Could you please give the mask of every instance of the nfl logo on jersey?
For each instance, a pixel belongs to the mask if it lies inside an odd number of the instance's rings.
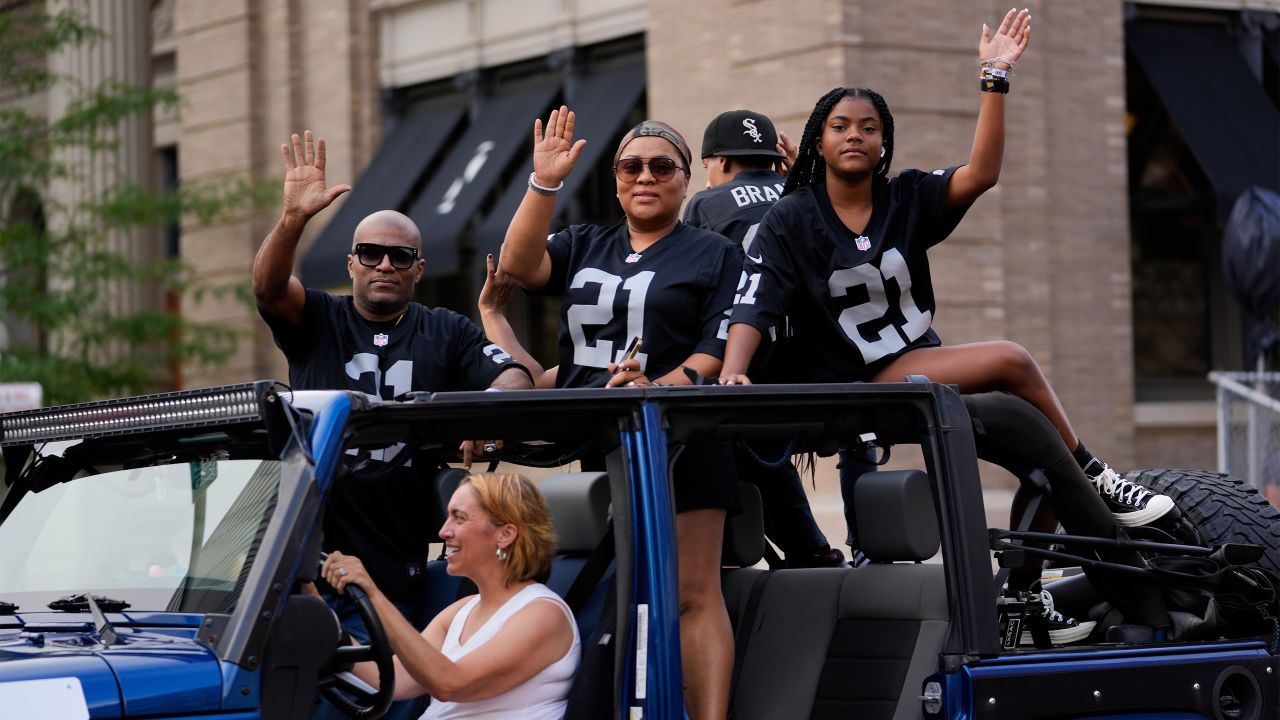
[[[383,347],[387,345],[389,340],[388,335],[384,333],[374,334],[373,340],[373,344],[378,347]]]
[[[871,246],[871,242],[869,238],[865,236],[859,236],[855,242],[856,246],[859,251],[865,251],[869,250]]]

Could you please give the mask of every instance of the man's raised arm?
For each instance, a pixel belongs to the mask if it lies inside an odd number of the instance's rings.
[[[312,131],[306,130],[303,139],[296,134],[291,135],[292,147],[282,143],[281,151],[286,170],[284,186],[282,215],[262,245],[254,261],[252,277],[252,289],[258,305],[263,312],[295,324],[299,323],[305,302],[305,291],[300,281],[292,275],[296,248],[306,224],[313,216],[331,204],[337,197],[351,189],[351,185],[326,186],[325,175],[326,150],[324,138],[313,141]]]

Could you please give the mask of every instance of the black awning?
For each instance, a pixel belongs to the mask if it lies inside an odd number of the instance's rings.
[[[1141,20],[1135,20],[1126,25],[1127,44],[1219,196],[1223,215],[1242,191],[1255,185],[1277,190],[1280,186],[1280,113],[1243,59],[1225,28],[1217,25]]]
[[[414,201],[408,213],[422,231],[426,269],[429,274],[437,274],[458,269],[458,238],[517,151],[527,145],[534,119],[542,115],[560,88],[559,78],[544,76],[527,81],[520,86],[483,100],[471,127],[467,129],[423,191]]]
[[[611,151],[624,129],[620,127],[643,93],[645,86],[645,75],[642,65],[631,64],[625,67],[603,71],[581,78],[568,99],[576,117],[575,137],[588,139],[574,172],[564,181],[565,185],[560,194],[557,210],[562,213],[567,207],[566,200],[573,197],[602,155]],[[511,219],[527,191],[527,178],[532,169],[532,157],[525,161],[477,232],[475,238],[477,256],[482,258],[489,253],[497,254]]]
[[[301,267],[302,278],[307,285],[320,287],[347,283],[346,262],[356,225],[367,215],[382,209],[404,210],[411,190],[439,152],[461,118],[466,105],[465,96],[459,94],[429,100],[416,105],[381,145],[375,157],[304,257]]]

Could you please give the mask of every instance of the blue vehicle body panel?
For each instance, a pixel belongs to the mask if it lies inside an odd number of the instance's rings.
[[[1009,655],[970,663],[957,672],[935,675],[928,679],[943,682],[945,703],[941,717],[956,720],[991,717],[1007,717],[1009,708],[1027,708],[1027,698],[1054,698],[1046,704],[1046,713],[1061,717],[1187,720],[1212,717],[1214,682],[1225,672],[1249,673],[1259,681],[1264,707],[1271,707],[1277,695],[1277,661],[1260,641],[1205,643],[1173,646],[1122,647]],[[1144,686],[1142,707],[1125,707],[1134,700],[1117,692],[1127,684]],[[1166,681],[1161,686],[1145,682],[1158,675]],[[1161,711],[1151,709],[1163,705],[1169,709]]]
[[[116,679],[109,665],[100,657],[86,650],[48,645],[48,637],[42,646],[33,645],[27,638],[0,641],[0,683],[17,681],[69,677],[78,678],[91,716],[95,720],[123,717],[121,700]]]
[[[201,713],[220,708],[222,692],[222,676],[217,659],[208,647],[194,640],[184,641],[145,633],[133,634],[121,632],[122,643],[97,650],[97,654],[107,662],[115,673],[127,716],[146,716],[164,713]]]
[[[0,681],[74,676],[79,678],[93,717],[147,716],[163,713],[206,713],[220,708],[223,678],[217,660],[207,646],[192,639],[176,637],[166,632],[157,633],[125,627],[118,627],[119,643],[105,647],[95,633],[81,630],[30,632],[0,643]],[[31,627],[54,627],[53,623],[45,622]]]

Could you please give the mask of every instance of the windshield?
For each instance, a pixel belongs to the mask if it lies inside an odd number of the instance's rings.
[[[279,460],[233,459],[222,453],[193,460],[179,461],[125,469],[78,469],[69,479],[23,495],[0,527],[0,600],[20,604],[20,612],[44,611],[48,602],[67,595],[90,592],[129,602],[132,610],[232,613],[263,533],[275,507],[281,469]]]

